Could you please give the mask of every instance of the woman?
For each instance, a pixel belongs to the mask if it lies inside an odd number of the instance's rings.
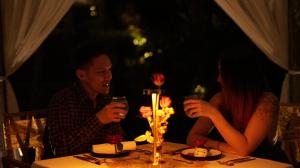
[[[184,101],[184,110],[188,116],[192,118],[199,117],[195,124],[190,131],[187,138],[187,144],[195,146],[198,139],[202,139],[206,140],[205,146],[217,149],[223,152],[235,154],[243,156],[250,155],[267,158],[271,159],[274,145],[274,140],[276,133],[279,104],[277,97],[273,93],[269,91],[264,75],[263,67],[261,64],[263,56],[254,52],[256,50],[246,50],[240,46],[224,52],[219,62],[219,72],[218,81],[221,85],[221,91],[213,96],[209,102],[200,100],[190,99]],[[219,138],[212,138],[208,135],[216,130],[220,134]]]

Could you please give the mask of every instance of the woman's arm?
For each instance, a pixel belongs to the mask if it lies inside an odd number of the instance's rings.
[[[216,115],[212,115],[212,120],[215,125],[227,143],[228,144],[220,144],[219,149],[229,152],[234,153],[241,155],[247,155],[251,154],[268,135],[272,129],[273,124],[276,113],[277,114],[276,110],[278,110],[278,100],[274,95],[270,94],[264,94],[258,103],[257,107],[255,111],[251,117],[245,130],[243,134],[233,127],[221,116],[217,112]]]
[[[278,100],[274,95],[270,94],[264,94],[260,100],[257,107],[250,120],[248,124],[244,133],[240,132],[236,129],[226,120],[218,109],[211,105],[206,102],[201,101],[188,108],[192,109],[189,115],[198,116],[203,116],[211,119],[215,126],[223,137],[227,143],[219,143],[216,141],[208,140],[206,145],[211,147],[216,148],[222,151],[236,154],[241,155],[248,155],[255,150],[260,143],[265,139],[272,128],[275,116],[278,109]],[[186,103],[191,103],[190,101]]]
[[[199,138],[203,139],[208,140],[207,136],[211,130],[212,130],[214,125],[210,119],[206,117],[199,117],[199,118],[193,126],[190,131],[187,137],[187,144],[193,146],[195,146],[196,140],[201,139]],[[218,108],[219,107],[221,103],[220,95],[219,93],[212,97],[212,98],[210,101],[210,102],[213,106]]]
[[[213,125],[210,119],[204,117],[200,117],[196,122],[190,131],[187,137],[187,144],[192,146],[196,146],[196,140],[201,139],[205,139],[205,140],[209,139],[207,138],[206,137],[211,129],[213,128]]]

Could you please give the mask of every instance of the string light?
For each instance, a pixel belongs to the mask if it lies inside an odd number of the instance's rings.
[[[90,9],[90,15],[94,17],[95,16],[97,16],[97,13],[96,8],[97,10],[96,5],[91,5],[89,9]]]

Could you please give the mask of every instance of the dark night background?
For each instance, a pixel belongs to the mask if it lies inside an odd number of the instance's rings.
[[[19,102],[21,111],[47,107],[48,101],[55,92],[72,82],[74,76],[70,71],[70,57],[80,43],[88,39],[99,39],[106,42],[116,52],[113,61],[113,73],[112,90],[113,94],[125,95],[128,99],[130,108],[128,116],[122,123],[129,139],[132,139],[148,130],[148,122],[139,116],[139,107],[150,102],[150,96],[143,95],[143,88],[155,88],[151,81],[151,73],[156,72],[162,72],[166,78],[166,82],[162,87],[164,94],[171,97],[176,114],[169,119],[168,131],[165,135],[165,140],[184,143],[187,134],[195,120],[185,116],[182,105],[183,97],[191,92],[198,83],[207,88],[205,99],[207,100],[220,88],[216,81],[217,73],[217,64],[218,54],[226,47],[237,44],[251,45],[249,40],[226,14],[211,0],[166,0],[162,1],[158,0],[129,0],[125,1],[119,0],[105,0],[101,1],[95,1],[97,16],[90,16],[90,5],[74,5],[55,29],[29,60],[10,78],[12,82]],[[282,79],[285,72],[266,58],[266,66],[270,67],[269,76],[273,91],[279,96]],[[130,33],[133,28],[148,40],[145,45],[137,47],[132,42],[133,38]],[[141,61],[144,53],[152,51],[154,55]]]

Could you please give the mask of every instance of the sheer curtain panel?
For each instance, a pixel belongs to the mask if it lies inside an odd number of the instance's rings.
[[[289,102],[289,96],[288,75],[295,73],[289,68],[288,57],[288,0],[214,0],[233,20],[245,33],[256,45],[259,48],[266,54],[268,58],[276,64],[285,69],[290,71],[285,78],[282,88],[280,102]]]
[[[5,76],[1,77],[0,82],[5,82],[6,89],[7,111],[10,112],[15,112],[19,111],[16,98],[13,89],[11,85],[7,79],[8,76],[13,74],[36,50],[55,27],[70,8],[75,0],[2,0],[1,3],[3,33],[4,56]]]

